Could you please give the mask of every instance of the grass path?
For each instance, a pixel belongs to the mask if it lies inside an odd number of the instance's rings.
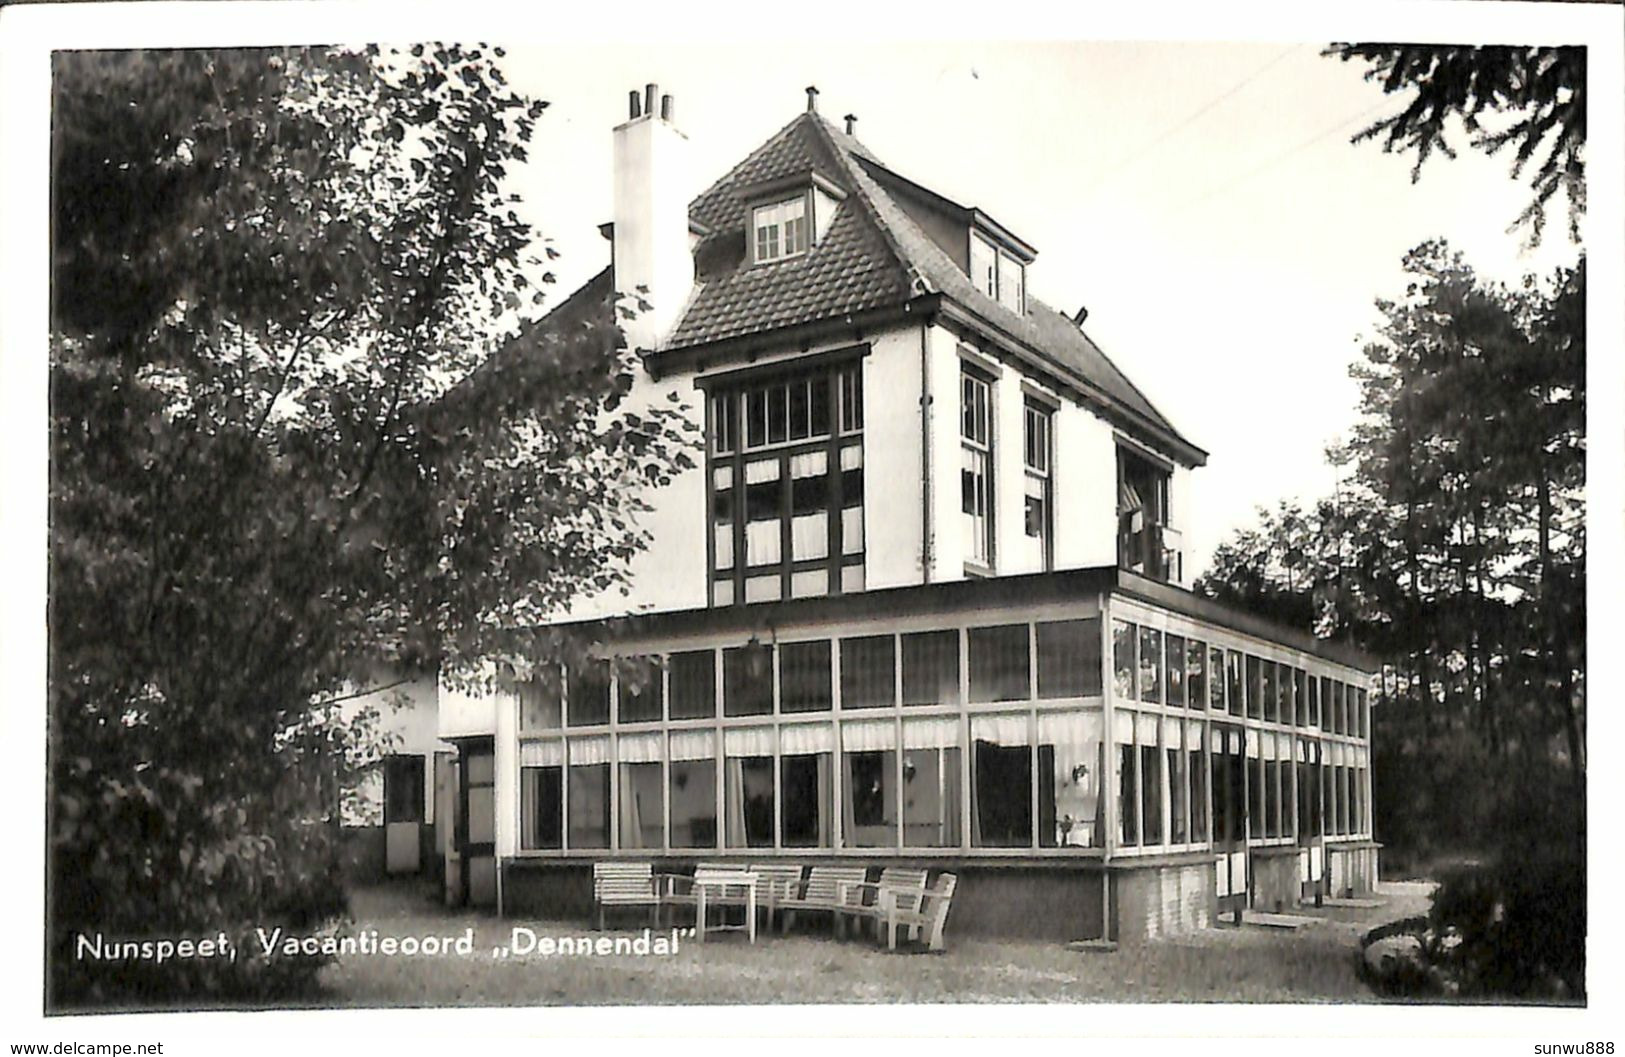
[[[1188,1002],[1368,1002],[1377,1000],[1355,976],[1358,936],[1375,924],[1419,912],[1427,905],[1424,885],[1386,887],[1384,908],[1304,910],[1316,923],[1295,932],[1225,928],[1108,952],[1077,952],[1057,944],[955,938],[949,924],[950,950],[943,954],[890,954],[862,941],[838,942],[816,931],[786,937],[762,935],[755,947],[730,934],[702,945],[683,939],[671,956],[592,955],[492,957],[493,948],[508,943],[510,925],[526,925],[541,935],[598,937],[594,930],[574,922],[503,920],[473,912],[451,912],[435,906],[421,889],[392,886],[360,890],[353,899],[357,927],[397,937],[456,934],[475,929],[473,954],[421,956],[347,955],[323,971],[321,1005],[384,1007],[394,1006],[799,1003]],[[630,929],[604,935],[634,935]]]

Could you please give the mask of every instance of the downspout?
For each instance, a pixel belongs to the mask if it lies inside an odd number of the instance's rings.
[[[931,444],[931,411],[933,399],[931,391],[928,340],[931,318],[922,321],[920,350],[921,384],[920,407],[921,429],[921,446],[920,451],[922,510],[922,543],[921,548],[922,570],[922,583],[929,584],[932,579],[933,546]]]

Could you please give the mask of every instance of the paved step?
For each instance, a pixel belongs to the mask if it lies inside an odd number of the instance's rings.
[[[1315,923],[1317,919],[1298,915],[1250,911],[1245,914],[1242,924],[1257,927],[1289,931],[1298,929]]]

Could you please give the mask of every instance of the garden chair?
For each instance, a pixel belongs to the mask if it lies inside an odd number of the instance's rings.
[[[908,938],[912,941],[924,940],[930,951],[944,950],[943,931],[957,882],[956,874],[944,873],[937,878],[936,886],[926,889],[918,910],[902,910],[891,898],[892,890],[882,890],[881,897],[886,902],[885,917],[888,950],[896,950],[898,928],[908,929]]]
[[[840,912],[848,907],[845,900],[849,892],[856,898],[861,898],[861,885],[866,881],[867,869],[862,866],[812,866],[800,895],[778,899],[776,909],[781,912],[780,929],[783,934],[794,922],[797,912],[814,911],[830,913],[837,929],[842,925]]]
[[[894,905],[905,911],[918,911],[927,885],[927,870],[920,868],[886,867],[877,882],[844,883],[840,901],[843,907],[837,912],[843,923],[849,918],[860,925],[863,921],[873,922],[876,940],[882,935],[880,926],[887,905]]]
[[[657,927],[659,903],[651,862],[600,861],[593,864],[593,893],[599,931],[605,928],[605,912],[607,907],[648,907],[651,914],[651,924]]]

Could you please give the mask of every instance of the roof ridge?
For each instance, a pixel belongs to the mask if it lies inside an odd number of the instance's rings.
[[[853,184],[855,194],[896,260],[902,264],[910,279],[910,290],[921,294],[938,292],[921,267],[904,248],[900,240],[874,203],[871,192],[864,182],[871,179],[854,164],[847,149],[838,142],[837,136],[842,135],[820,114],[811,111],[812,125],[842,170]],[[864,147],[874,164],[883,164]]]
[[[1168,417],[1131,378],[1077,322],[1071,316],[1029,293],[1026,299],[1029,306],[1048,311],[1066,321],[1068,325],[1076,327],[1079,333],[1101,358],[1162,422],[1162,427],[1194,448],[1195,444],[1183,436]],[[1136,409],[1126,408],[1133,413],[1140,414]]]
[[[796,124],[804,119],[805,113],[797,116],[770,136],[755,148],[747,152],[734,166],[692,198],[688,204],[687,209],[691,213],[697,205],[713,195],[758,156],[770,148],[792,131]]]

